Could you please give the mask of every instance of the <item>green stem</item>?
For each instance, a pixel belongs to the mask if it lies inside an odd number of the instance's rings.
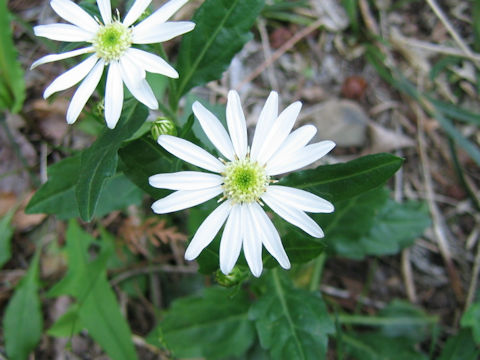
[[[315,259],[314,265],[313,274],[311,278],[309,289],[311,292],[318,290],[318,286],[321,280],[321,278],[326,258],[326,254],[327,253],[323,252]]]
[[[415,325],[430,324],[434,324],[438,323],[438,316],[427,316],[420,318],[394,317],[377,317],[369,315],[362,315],[340,314],[336,316],[338,320],[341,324],[374,326],[393,325]]]

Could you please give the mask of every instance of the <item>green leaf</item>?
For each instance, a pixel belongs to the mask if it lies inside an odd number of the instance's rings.
[[[13,235],[14,230],[10,223],[12,219],[16,209],[12,209],[0,219],[0,269],[11,257],[11,239]]]
[[[42,334],[43,320],[41,310],[41,304],[38,292],[38,268],[40,252],[37,251],[26,275],[21,281],[17,288],[6,309],[3,321],[4,333],[7,354],[10,359],[15,360],[27,359],[29,354],[37,346]]]
[[[146,119],[148,112],[145,106],[134,100],[125,103],[121,117],[115,129],[106,129],[90,147],[82,152],[80,172],[75,192],[81,218],[85,221],[89,221],[92,219],[99,200],[100,194],[106,180],[114,175],[117,165],[118,158],[117,153],[122,143],[130,138],[139,129]]]
[[[47,334],[51,336],[60,337],[71,337],[74,335],[79,333],[84,327],[79,317],[78,311],[79,307],[78,304],[74,304],[48,329]]]
[[[77,201],[75,195],[75,189],[80,174],[81,158],[81,154],[65,159],[48,167],[48,180],[35,194],[30,201],[26,209],[26,213],[42,213],[53,214],[57,216],[61,219],[67,219],[79,216]],[[101,191],[97,207],[95,210],[95,217],[101,217],[113,211],[124,208],[132,204],[140,204],[142,200],[143,194],[141,190],[133,184],[129,180],[124,174],[117,172],[114,176],[106,180],[105,184]],[[117,195],[122,193],[122,197]]]
[[[229,65],[233,57],[253,35],[249,32],[264,4],[264,0],[206,0],[196,12],[192,20],[196,25],[193,31],[183,36],[180,46],[178,58],[177,69],[180,75],[172,97],[172,102],[175,106],[181,97],[192,88],[220,78]]]
[[[474,340],[478,344],[480,344],[480,302],[476,302],[471,305],[463,315],[461,319],[461,327],[470,327],[472,331]]]
[[[240,355],[245,352],[252,345],[255,335],[254,325],[248,320],[247,315],[249,304],[247,294],[241,290],[234,295],[228,290],[224,288],[207,288],[201,298],[197,296],[184,298],[175,301],[170,308],[154,333],[158,335],[160,341],[177,357],[187,358],[198,357],[204,357],[208,359],[224,359],[229,356]]]
[[[15,113],[21,110],[25,97],[25,85],[23,75],[23,71],[17,59],[17,52],[14,46],[10,24],[10,14],[7,8],[7,0],[0,0],[0,86],[0,110],[7,109]]]
[[[293,173],[281,179],[278,184],[304,189],[308,189],[313,192],[327,197],[336,201],[350,198],[359,194],[377,187],[383,184],[399,169],[404,159],[385,153],[369,155],[345,163],[320,166],[315,169],[307,170]]]
[[[71,295],[77,300],[78,310],[78,316],[81,325],[85,327],[94,340],[104,349],[111,358],[122,360],[138,359],[131,339],[132,335],[126,321],[121,314],[115,295],[107,281],[106,272],[106,264],[113,251],[113,238],[103,231],[100,243],[81,230],[78,224],[72,220],[69,224],[66,237],[67,242],[66,247],[69,267],[66,276],[49,291],[49,296]],[[92,256],[92,248],[100,248],[94,260],[90,260]],[[71,332],[74,333],[78,324],[72,320],[71,325]]]
[[[454,104],[445,102],[438,100],[432,99],[428,99],[433,103],[436,109],[444,115],[453,119],[476,125],[480,125],[480,114],[471,112],[460,107]]]
[[[269,273],[267,286],[267,290],[250,309],[249,318],[255,321],[256,326],[262,347],[269,350],[272,359],[294,359],[303,360],[310,359],[319,360],[325,358],[328,340],[327,334],[332,333],[334,329],[333,324],[329,316],[325,305],[319,293],[313,293],[303,290],[294,288],[291,282],[284,273],[274,269]]]
[[[448,338],[446,342],[442,352],[437,360],[450,360],[454,359],[465,360],[477,360],[480,355],[480,350],[475,344],[474,340],[473,340],[471,331],[467,329],[461,329],[459,333],[454,336]]]

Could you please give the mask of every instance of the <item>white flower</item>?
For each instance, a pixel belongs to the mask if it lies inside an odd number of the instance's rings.
[[[56,13],[71,24],[61,23],[37,26],[33,29],[36,35],[59,41],[72,42],[88,42],[89,46],[63,53],[44,56],[32,64],[32,68],[42,64],[89,53],[93,54],[54,80],[45,90],[44,99],[56,92],[67,89],[82,81],[71,100],[66,117],[69,124],[75,122],[85,104],[97,86],[103,73],[104,67],[108,66],[105,95],[105,117],[108,128],[114,128],[119,120],[123,104],[123,82],[133,96],[151,109],[158,109],[158,103],[150,87],[145,79],[145,71],[161,74],[173,78],[179,77],[177,71],[160,57],[133,47],[132,44],[148,44],[162,42],[192,30],[196,24],[189,22],[165,22],[189,0],[172,0],[168,2],[140,23],[133,25],[149,5],[152,0],[136,0],[121,23],[118,13],[116,17],[112,17],[110,0],[96,0],[103,23],[92,17],[83,9],[70,0],[51,0],[50,4]]]
[[[335,209],[331,203],[309,192],[289,187],[273,185],[272,176],[296,170],[314,162],[329,152],[335,145],[331,140],[307,145],[317,131],[313,125],[305,125],[290,133],[301,108],[301,102],[292,103],[278,116],[278,94],[272,91],[261,113],[256,127],[251,149],[247,146],[247,131],[245,119],[237,92],[229,91],[226,113],[229,134],[214,115],[198,102],[193,103],[193,111],[207,136],[225,160],[216,158],[201,148],[183,139],[167,135],[159,136],[158,143],[169,152],[183,160],[214,173],[190,171],[154,175],[149,178],[150,186],[177,191],[151,205],[154,212],[162,214],[184,209],[202,203],[222,194],[222,203],[204,220],[187,248],[185,255],[186,260],[193,260],[213,239],[226,221],[220,244],[220,269],[225,274],[229,274],[237,261],[242,245],[245,257],[253,275],[260,276],[263,267],[262,258],[262,243],[283,268],[290,269],[290,263],[281,242],[278,232],[262,207],[262,202],[287,221],[300,228],[310,235],[319,238],[324,236],[323,231],[305,212],[330,213]]]

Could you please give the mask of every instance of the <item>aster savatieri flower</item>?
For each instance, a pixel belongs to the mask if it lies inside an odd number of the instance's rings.
[[[149,44],[163,42],[190,31],[194,28],[195,24],[188,21],[166,22],[176,11],[189,0],[171,0],[141,22],[135,24],[152,0],[136,0],[123,20],[120,21],[119,15],[112,16],[110,0],[96,0],[103,22],[91,16],[79,6],[70,0],[51,0],[50,4],[56,13],[71,24],[60,23],[35,26],[34,31],[36,35],[59,41],[89,43],[88,46],[63,53],[46,55],[32,64],[32,68],[42,64],[90,53],[93,53],[80,63],[55,79],[45,90],[44,99],[56,92],[67,89],[82,81],[72,98],[66,117],[68,124],[75,122],[85,104],[97,86],[103,73],[104,67],[108,66],[105,94],[105,117],[108,128],[114,128],[120,116],[123,104],[123,82],[134,97],[151,109],[158,109],[158,104],[152,90],[145,79],[146,71],[160,74],[173,78],[178,78],[178,72],[159,56],[131,46],[135,44]]]
[[[153,187],[175,190],[172,194],[155,202],[152,206],[154,212],[162,214],[189,208],[220,195],[223,201],[202,223],[186,250],[185,258],[192,261],[210,243],[225,223],[220,245],[220,269],[225,274],[229,274],[233,268],[243,247],[245,257],[253,275],[260,276],[263,267],[262,258],[262,243],[283,268],[288,269],[290,264],[277,231],[262,207],[263,203],[287,221],[300,228],[310,235],[319,238],[324,236],[322,229],[304,212],[329,213],[335,209],[331,203],[309,192],[285,186],[272,185],[274,176],[299,169],[316,161],[330,151],[335,145],[331,140],[308,144],[317,131],[313,125],[305,125],[291,132],[301,108],[301,102],[292,103],[278,116],[278,94],[272,91],[259,117],[251,147],[248,147],[246,123],[238,94],[234,91],[229,91],[226,113],[228,133],[215,116],[197,101],[193,105],[193,111],[206,135],[224,158],[216,158],[198,146],[178,137],[162,134],[158,139],[158,143],[169,152],[183,160],[211,172],[210,173],[191,171],[154,175],[148,180]]]

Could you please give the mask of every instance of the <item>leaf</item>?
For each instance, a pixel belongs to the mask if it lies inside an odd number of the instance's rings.
[[[80,172],[75,192],[81,218],[85,221],[89,221],[93,218],[95,210],[97,206],[100,194],[106,180],[114,175],[118,160],[117,153],[122,143],[130,138],[135,132],[144,122],[148,114],[148,112],[145,106],[133,100],[125,103],[121,117],[115,129],[106,129],[90,147],[82,152]]]
[[[10,24],[10,14],[7,8],[7,0],[0,0],[0,110],[7,109],[14,113],[21,111],[25,97],[25,87],[23,71],[17,59],[18,54],[14,46]]]
[[[201,297],[196,296],[183,298],[175,301],[170,308],[154,333],[158,334],[160,342],[164,344],[177,357],[185,358],[202,357],[209,359],[224,359],[229,356],[244,354],[252,344],[255,336],[254,326],[247,318],[249,303],[246,293],[241,290],[234,295],[228,290],[224,288],[207,288]]]
[[[303,360],[310,359],[319,360],[325,358],[328,340],[327,334],[332,333],[334,329],[333,324],[329,316],[325,305],[319,293],[313,293],[303,290],[294,288],[291,282],[284,273],[274,269],[269,273],[267,287],[267,291],[250,307],[249,318],[255,321],[256,326],[262,347],[269,350],[272,359],[294,359]]]
[[[14,230],[10,223],[16,210],[12,209],[0,219],[0,269],[11,257],[11,239],[13,235]]]
[[[74,304],[48,329],[47,334],[51,336],[60,337],[71,337],[76,334],[78,334],[84,327],[79,317],[78,310],[79,307],[78,304]]]
[[[476,125],[480,125],[480,116],[478,113],[474,113],[464,109],[454,104],[445,102],[438,100],[430,98],[429,100],[433,103],[436,109],[444,115],[453,119],[469,123]]]
[[[78,317],[81,323],[111,358],[123,360],[138,359],[131,339],[132,335],[126,321],[121,314],[115,295],[107,281],[106,272],[106,263],[113,250],[113,239],[102,230],[102,241],[98,242],[80,229],[79,225],[71,219],[67,232],[66,238],[67,242],[66,249],[69,267],[66,276],[49,291],[49,296],[71,295],[77,300],[78,308]],[[92,256],[90,247],[99,247],[99,251],[94,260],[89,260]],[[75,332],[76,323],[72,322],[72,332]]]
[[[57,215],[59,219],[67,219],[79,216],[77,201],[75,197],[75,189],[80,173],[81,159],[81,155],[77,155],[62,160],[48,167],[48,180],[35,194],[30,201],[26,209],[26,213],[44,213]],[[95,216],[100,217],[113,211],[127,207],[128,205],[141,203],[143,194],[137,187],[128,180],[124,174],[118,172],[113,176],[106,180],[105,184],[101,191],[97,207],[95,210]],[[122,197],[117,195],[122,193]]]
[[[240,51],[244,44],[253,37],[249,31],[264,5],[264,0],[206,0],[193,16],[192,20],[196,25],[194,31],[183,36],[180,46],[177,64],[176,68],[180,75],[171,100],[176,105],[178,101],[187,91],[196,86],[202,85],[210,81],[220,79],[222,74],[226,70],[235,54]]]
[[[450,360],[454,359],[469,360],[477,360],[480,355],[480,349],[476,346],[474,341],[472,335],[471,331],[467,329],[462,329],[454,336],[448,338],[438,360]]]
[[[10,359],[15,360],[27,359],[29,354],[37,345],[42,335],[43,320],[41,310],[41,303],[38,294],[38,268],[40,252],[37,251],[31,263],[26,276],[22,279],[8,305],[3,320],[4,334],[7,354]]]
[[[399,169],[403,162],[403,159],[386,153],[369,155],[345,163],[320,166],[315,169],[307,170],[293,173],[281,179],[278,184],[304,189],[307,189],[320,195],[323,195],[336,201],[350,198],[359,194],[377,187],[383,184]]]
[[[461,327],[470,327],[472,331],[474,340],[478,344],[480,344],[480,302],[476,302],[471,305],[463,315],[461,319]]]

